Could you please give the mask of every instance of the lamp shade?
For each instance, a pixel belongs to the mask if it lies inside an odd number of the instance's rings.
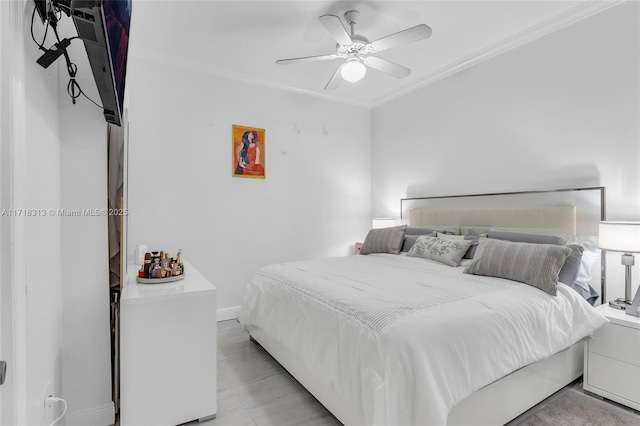
[[[345,65],[343,65],[340,72],[344,80],[351,82],[356,82],[361,80],[365,76],[366,72],[366,66],[357,59],[349,59]]]
[[[396,219],[392,218],[373,218],[372,221],[372,228],[375,229],[385,228],[392,227],[396,225]]]
[[[615,251],[627,253],[640,253],[640,222],[613,222],[607,221],[599,223],[599,247],[604,250],[611,251]]]

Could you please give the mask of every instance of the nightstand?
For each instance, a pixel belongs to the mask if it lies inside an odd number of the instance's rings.
[[[185,261],[185,275],[183,280],[168,283],[154,284],[137,283],[135,277],[137,265],[129,265],[129,271],[133,271],[122,291],[120,302],[120,425],[177,425],[197,419],[201,421],[215,417],[217,410],[217,363],[217,328],[216,307],[217,289],[191,265]]]
[[[610,322],[596,331],[593,339],[588,341],[585,346],[585,354],[583,388],[587,391],[640,411],[640,318],[628,315],[624,311],[611,308],[607,304],[596,307],[600,312],[608,318]]]

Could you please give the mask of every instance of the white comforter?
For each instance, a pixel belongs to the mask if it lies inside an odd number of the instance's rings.
[[[556,298],[527,285],[503,279],[462,274],[463,267],[454,268],[420,258],[378,254],[276,264],[260,269],[250,282],[240,313],[240,322],[245,327],[257,326],[298,356],[315,377],[361,414],[368,424],[401,425],[445,424],[450,408],[473,392],[524,366],[552,355],[591,334],[608,321],[573,290],[560,283]]]

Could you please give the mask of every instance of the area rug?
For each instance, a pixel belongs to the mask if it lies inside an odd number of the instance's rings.
[[[640,415],[620,407],[613,403],[602,401],[594,397],[567,388],[562,395],[541,404],[538,409],[534,409],[529,415],[516,424],[519,426],[640,426]]]

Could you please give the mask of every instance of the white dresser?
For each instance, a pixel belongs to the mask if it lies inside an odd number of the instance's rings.
[[[610,322],[595,332],[595,338],[587,342],[585,346],[585,358],[583,388],[588,391],[640,411],[640,318],[628,315],[623,311],[612,308],[607,305],[596,307]]]
[[[217,412],[216,391],[216,288],[189,264],[185,262],[185,278],[180,281],[163,284],[138,284],[135,279],[136,265],[129,265],[130,276],[127,285],[123,289],[120,301],[120,424],[124,426],[131,425],[175,425],[198,419],[214,418]]]

